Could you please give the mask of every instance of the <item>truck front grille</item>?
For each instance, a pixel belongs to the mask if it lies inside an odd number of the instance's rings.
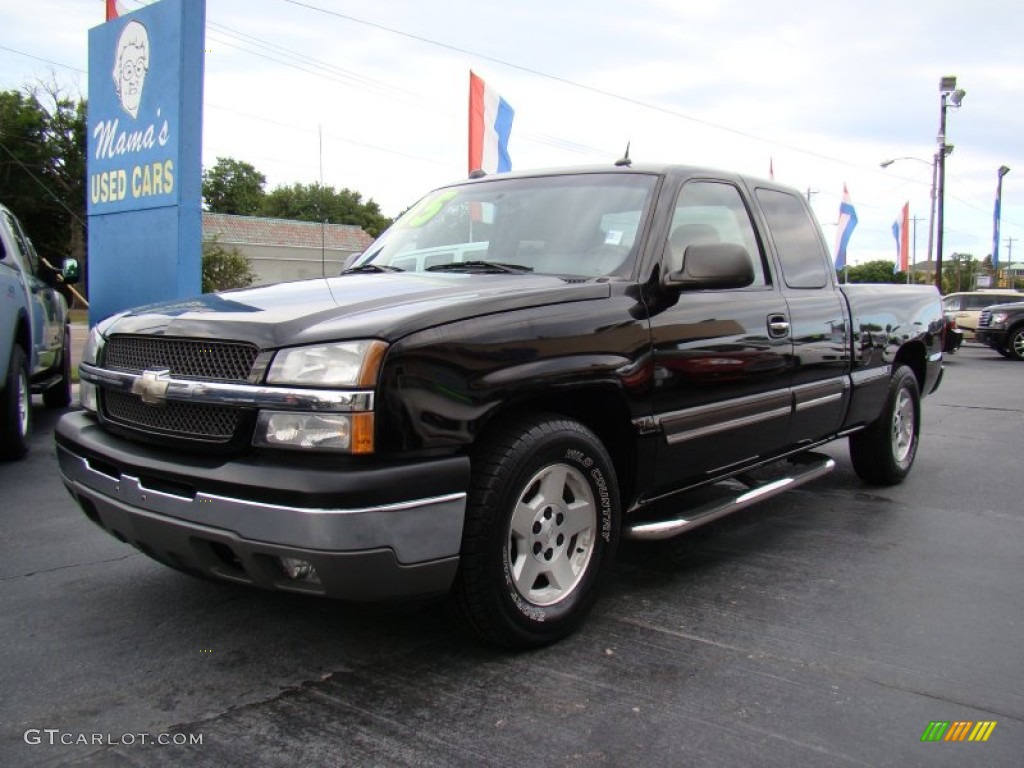
[[[104,350],[103,367],[140,374],[147,370],[170,370],[170,377],[225,382],[247,382],[259,352],[255,345],[237,342],[136,335],[114,335],[108,340]],[[170,438],[179,443],[184,440],[198,443],[224,445],[238,440],[249,442],[240,432],[252,423],[247,409],[174,401],[156,406],[147,405],[135,394],[105,390],[100,397],[100,413],[105,420],[131,432],[138,439],[157,442]]]
[[[114,369],[139,373],[148,369],[169,369],[172,377],[176,377],[223,381],[247,381],[259,351],[256,346],[244,343],[209,340],[169,338],[149,336],[114,335],[107,342],[104,355],[104,366]]]
[[[978,326],[980,328],[986,328],[990,326],[992,313],[991,310],[986,309],[981,312],[979,319]]]

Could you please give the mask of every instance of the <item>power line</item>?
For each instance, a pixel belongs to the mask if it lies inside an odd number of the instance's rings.
[[[207,27],[233,38],[238,41],[299,62],[303,67],[269,56],[263,56],[279,63],[295,67],[312,74],[325,75],[315,70],[322,69],[329,74],[339,76],[330,78],[385,95],[423,104],[430,103],[410,90],[375,79],[321,60],[311,56],[216,23],[207,21]],[[258,55],[253,51],[238,45],[232,45],[237,49]]]
[[[625,103],[759,142],[850,167],[861,167],[851,162],[761,136],[617,93],[426,37],[296,0],[283,0],[287,3],[429,45],[476,58]],[[430,106],[427,102],[406,89],[337,66],[227,26],[208,21],[207,27],[234,39],[237,43],[213,37],[219,42],[247,53],[301,71],[378,94],[388,98]],[[540,134],[519,133],[522,138],[580,154],[604,154],[605,151],[557,137]],[[330,137],[351,144],[432,163],[436,161],[337,136]],[[1,45],[1,49],[81,73],[85,70],[12,49]],[[977,211],[986,212],[980,206],[955,196],[950,196]],[[236,44],[241,43],[263,49],[267,54]],[[136,6],[143,7],[149,3],[133,0]],[[281,60],[280,55],[292,60]],[[1015,226],[1013,221],[1005,222]]]
[[[7,146],[0,142],[0,149],[3,149],[11,158],[14,162],[22,168],[27,175],[31,178],[67,212],[80,225],[84,227],[85,223],[79,218],[77,214],[73,211],[51,190],[49,186],[35,175]]]
[[[87,74],[87,71],[80,68],[54,61],[41,57],[30,54],[1,45],[0,46],[0,50],[4,50],[9,52],[29,58],[49,64],[78,72],[83,74]]]
[[[328,138],[361,147],[441,166],[447,165],[435,160],[355,140],[332,134],[325,134]],[[264,116],[243,112],[223,105],[208,103],[205,106],[233,113],[239,116],[298,131],[310,133],[316,133],[313,129],[306,127],[283,122],[271,119]]]
[[[582,83],[457,46],[428,38],[362,19],[295,0],[282,0],[287,3],[383,31],[430,45],[494,63],[509,68],[649,110],[657,112],[777,147],[852,167],[860,167],[851,162],[832,157],[800,147],[772,140],[735,128],[719,124],[662,106],[651,104],[635,98]]]

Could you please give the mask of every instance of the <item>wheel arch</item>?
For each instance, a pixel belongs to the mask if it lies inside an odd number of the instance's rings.
[[[919,391],[924,395],[927,375],[927,352],[924,344],[919,341],[912,341],[900,347],[893,360],[893,370],[902,365],[909,367],[914,374],[917,381]]]
[[[528,414],[547,413],[573,419],[591,430],[605,447],[614,465],[623,506],[627,507],[633,495],[636,483],[636,437],[631,417],[624,397],[611,387],[589,386],[550,393],[538,393],[507,403],[490,413],[477,435],[478,440],[487,432]]]
[[[1006,332],[1006,338],[1008,339],[1015,333],[1023,329],[1024,329],[1024,317],[1020,317],[1015,320],[1008,328]]]
[[[13,333],[10,339],[10,345],[0,343],[0,354],[4,355],[1,365],[0,371],[4,373],[14,346],[21,346],[30,370],[31,370],[33,349],[29,321],[23,308],[19,308],[13,324]],[[5,382],[0,378],[0,390]]]

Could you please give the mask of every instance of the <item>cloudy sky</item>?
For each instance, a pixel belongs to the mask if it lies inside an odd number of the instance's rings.
[[[268,186],[317,181],[358,191],[394,216],[429,189],[466,175],[468,71],[475,70],[516,109],[510,149],[514,169],[614,162],[629,141],[634,160],[706,165],[767,177],[771,163],[777,180],[808,193],[829,242],[834,242],[838,205],[846,183],[860,220],[848,247],[851,262],[896,257],[891,225],[905,201],[917,221],[917,260],[926,259],[932,159],[940,117],[939,77],[954,74],[967,93],[961,109],[948,111],[947,137],[956,149],[947,162],[944,258],[957,251],[981,258],[992,251],[992,214],[998,168],[1004,165],[1001,259],[1024,260],[1024,11],[1018,0],[928,0],[833,2],[726,0],[586,0],[521,0],[517,2],[390,0],[207,0],[203,166],[225,155],[251,163],[268,177]],[[104,22],[103,0],[4,0],[0,5],[0,88],[11,89],[54,77],[68,90],[87,97],[88,29]],[[881,169],[881,160],[914,157]],[[142,7],[142,0],[122,0],[128,8]]]

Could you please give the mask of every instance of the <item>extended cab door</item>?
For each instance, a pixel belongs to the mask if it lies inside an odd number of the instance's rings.
[[[836,286],[830,257],[811,212],[802,197],[785,190],[760,187],[754,192],[767,224],[767,230],[780,267],[780,284],[787,306],[793,350],[792,380],[794,411],[788,442],[792,444],[815,441],[839,429],[849,401],[850,334],[846,301]]]
[[[39,260],[32,244],[22,229],[19,221],[5,209],[0,214],[4,216],[9,231],[14,240],[13,257],[24,281],[31,307],[32,361],[32,375],[49,368],[56,364],[63,342],[63,318],[55,291],[37,276]]]
[[[700,178],[687,180],[678,190],[662,262],[663,274],[679,270],[687,245],[714,242],[741,244],[750,255],[755,282],[745,289],[684,291],[651,316],[655,383],[653,401],[654,419],[661,435],[657,453],[656,486],[661,493],[776,450],[786,441],[791,411],[790,374],[791,344],[786,300],[773,278],[766,252],[752,221],[749,203],[738,182]]]

